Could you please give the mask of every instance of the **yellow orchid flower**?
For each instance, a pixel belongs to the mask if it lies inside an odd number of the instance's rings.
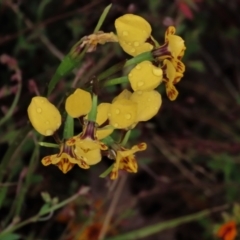
[[[162,69],[153,65],[150,61],[143,61],[134,67],[130,72],[128,76],[132,89],[135,91],[143,90],[144,91],[152,90],[159,86],[162,81],[162,77],[163,73],[162,74]]]
[[[111,104],[109,103],[102,103],[98,105],[97,110],[97,114],[96,123],[98,124],[99,128],[97,128],[96,135],[99,140],[103,139],[111,134],[114,130],[114,128],[112,126],[108,125],[101,127],[102,125],[108,121],[108,115],[110,108]]]
[[[119,94],[117,94],[119,95],[115,97],[112,102],[113,103],[118,100],[124,99],[128,99],[129,100],[132,94],[132,92],[126,89],[125,89]]]
[[[163,60],[170,57],[171,58],[181,59],[183,55],[186,48],[184,44],[184,40],[179,36],[175,35],[176,30],[174,26],[169,26],[165,33],[165,43],[161,46],[155,48],[155,42],[151,34],[152,29],[149,23],[143,18],[139,16],[132,14],[125,14],[115,20],[115,25],[119,42],[119,43],[125,52],[132,56],[136,56],[144,52],[153,50],[153,56],[158,58],[158,60]]]
[[[80,167],[84,169],[88,169],[89,168],[88,164],[84,161],[84,159],[80,157],[75,153],[75,149],[74,146],[70,146],[63,142],[60,146],[60,152],[57,154],[52,155],[44,157],[41,162],[45,166],[47,166],[51,164],[55,165],[65,174],[73,168],[74,164],[76,164]]]
[[[162,101],[161,95],[155,90],[145,91],[136,91],[132,93],[128,90],[124,89],[117,97],[115,97],[112,103],[108,105],[109,111],[109,115],[108,113],[110,123],[114,128],[123,129],[131,128],[135,127],[138,122],[143,121],[147,121],[156,115],[161,107]],[[133,116],[130,119],[129,115]]]
[[[166,58],[163,62],[163,68],[162,66],[163,72],[163,80],[166,84],[166,91],[168,98],[172,101],[176,99],[178,95],[178,92],[174,85],[179,82],[182,77],[183,77],[183,73],[185,69],[185,67],[182,63],[181,65],[180,62],[183,63],[179,60],[173,60],[171,61],[167,59]],[[174,65],[175,63],[175,67]]]
[[[130,127],[130,126],[136,122],[137,112],[137,104],[134,102],[130,100],[126,99],[117,99],[117,100],[113,102],[110,106],[109,113],[109,117],[110,125],[117,129],[122,129]]]
[[[96,123],[91,121],[85,120],[85,122],[82,133],[66,141],[67,146],[75,146],[75,153],[78,157],[79,158],[84,160],[84,163],[85,161],[87,165],[92,165],[96,164],[101,161],[101,150],[107,150],[108,148],[106,145],[97,139],[96,134],[97,125]]]
[[[125,52],[132,56],[135,56],[141,54],[141,53],[150,51],[153,49],[153,45],[147,42],[147,41],[151,36],[151,32],[152,30],[150,24],[143,18],[139,16],[132,14],[125,14],[115,20],[115,25],[119,42],[120,46],[122,47]]]
[[[112,171],[110,174],[110,179],[112,179],[113,180],[118,178],[118,171],[120,170],[124,170],[128,172],[131,172],[136,173],[138,169],[137,161],[136,160],[134,154],[135,153],[139,151],[144,151],[147,147],[146,143],[141,143],[139,144],[134,146],[130,149],[127,149],[121,146],[115,145],[117,146],[113,146],[113,153],[115,161]]]
[[[92,100],[91,95],[90,93],[79,88],[77,89],[76,89],[74,93],[69,96],[66,100],[65,104],[65,108],[68,114],[69,115],[73,118],[77,118],[88,114],[90,112],[92,105]]]
[[[179,36],[175,35],[175,27],[171,26],[169,26],[166,31],[165,34],[165,42],[163,45],[156,48],[152,51],[154,57],[156,57],[158,61],[161,61],[167,58],[169,59],[171,58],[178,59],[180,60],[183,56],[186,49],[186,48],[184,44],[184,40]]]
[[[41,134],[45,136],[49,136],[53,135],[56,130],[60,127],[61,123],[61,115],[56,107],[51,103],[49,101],[46,97],[36,96],[32,98],[30,105],[29,105],[27,110],[29,119],[31,123],[35,129],[37,131]]]
[[[162,99],[160,93],[154,90],[150,90],[152,91],[136,91],[131,95],[130,100],[137,103],[138,105],[138,111],[137,113],[136,122],[143,121],[147,121],[149,120],[157,114],[160,108],[162,103]]]

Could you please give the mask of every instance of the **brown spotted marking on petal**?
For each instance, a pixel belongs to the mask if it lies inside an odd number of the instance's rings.
[[[146,143],[141,143],[137,145],[140,150],[145,150],[147,147]]]
[[[79,166],[84,169],[89,169],[89,166],[85,161],[81,160],[79,162]]]
[[[108,146],[101,142],[99,142],[100,148],[102,150],[107,150],[108,148]]]
[[[136,171],[137,173],[138,166],[135,158],[134,157],[131,159],[131,163],[133,167],[135,173]]]
[[[176,74],[176,75],[173,81],[173,84],[175,84],[179,82],[183,76],[183,74],[179,72],[177,73]]]
[[[121,161],[126,164],[128,164],[129,163],[129,159],[127,158],[123,158]]]
[[[74,164],[69,162],[70,161],[66,158],[62,158],[62,160],[58,163],[56,165],[64,174],[66,173],[73,168]]]
[[[166,31],[165,34],[165,38],[167,38],[167,36],[172,35],[174,35],[176,31],[174,26],[169,26]]]
[[[48,165],[52,164],[51,157],[52,156],[47,156],[43,158],[42,161],[41,161],[44,166],[48,166]]]
[[[110,179],[113,180],[114,180],[118,178],[118,171],[112,171],[109,176],[110,176]]]
[[[179,60],[181,60],[184,55],[186,48],[187,47],[184,47],[177,58]]]
[[[68,146],[71,146],[75,144],[76,140],[75,138],[71,138],[67,140],[66,143]]]
[[[175,65],[174,63],[177,72],[183,73],[185,70],[185,66],[182,61],[178,60],[175,60]]]
[[[82,148],[83,152],[86,153],[90,150],[89,148],[85,149]]]
[[[167,90],[166,88],[168,98],[172,101],[176,99],[178,95],[178,91],[176,89],[172,84],[171,86],[167,86]]]

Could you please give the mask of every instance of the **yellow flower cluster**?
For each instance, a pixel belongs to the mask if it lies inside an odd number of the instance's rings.
[[[174,85],[179,82],[183,75],[185,67],[181,60],[186,49],[183,39],[175,34],[175,28],[170,25],[165,34],[165,42],[161,47],[151,35],[152,30],[150,24],[142,17],[131,14],[127,14],[115,20],[117,36],[112,33],[97,32],[81,39],[72,49],[72,54],[77,54],[83,48],[87,47],[87,51],[92,53],[96,48],[97,44],[104,44],[107,42],[118,42],[125,52],[134,57],[145,52],[151,52],[154,59],[153,61],[146,60],[139,63],[129,72],[128,77],[132,91],[125,89],[109,103],[100,103],[97,107],[96,98],[92,98],[91,93],[79,88],[75,90],[72,94],[68,96],[65,102],[65,110],[70,117],[80,119],[83,123],[82,132],[67,139],[60,140],[58,136],[58,132],[62,122],[62,118],[59,111],[47,98],[39,96],[33,97],[28,109],[28,113],[29,119],[35,129],[41,134],[45,136],[52,136],[58,140],[59,148],[59,153],[44,157],[42,161],[43,166],[56,165],[64,174],[72,169],[75,164],[84,169],[87,169],[101,161],[103,154],[114,160],[110,176],[111,179],[117,179],[119,170],[124,170],[128,172],[137,172],[137,163],[134,155],[136,152],[145,150],[147,146],[145,143],[138,144],[129,149],[124,148],[121,144],[115,142],[109,137],[115,129],[129,130],[135,127],[138,122],[147,121],[154,117],[158,112],[162,103],[161,95],[155,90],[163,81],[166,85],[166,92],[170,100],[175,100],[178,94]]]
[[[79,134],[68,139],[64,139],[60,144],[60,150],[58,154],[47,156],[42,159],[42,164],[45,166],[52,164],[57,166],[63,173],[67,173],[75,164],[84,169],[88,169],[91,165],[95,165],[101,161],[103,152],[108,150],[108,146],[104,144],[101,140],[111,134],[115,128],[120,129],[124,129],[132,127],[139,121],[143,121],[147,120],[156,114],[161,104],[161,96],[156,91],[142,94],[136,92],[132,94],[130,91],[125,90],[110,103],[102,103],[98,105],[96,122],[88,120],[88,115],[92,107],[92,100],[90,92],[80,89],[76,89],[74,93],[67,98],[65,104],[65,109],[69,116],[73,118],[85,118],[83,127],[83,131]],[[28,113],[29,119],[35,129],[42,135],[47,136],[55,135],[61,124],[61,116],[57,108],[44,97],[36,96],[32,100],[28,108]],[[137,172],[137,166],[134,153],[146,149],[146,143],[135,145],[130,151],[120,146],[114,148],[116,154],[114,166],[110,178],[115,179],[118,175],[117,173],[119,169],[125,170],[129,172]],[[144,103],[148,101],[154,107],[148,111],[143,111]],[[108,124],[104,127],[102,127],[104,123]],[[131,160],[126,162],[126,158]]]
[[[146,20],[139,16],[131,14],[126,14],[116,20],[115,22],[119,43],[125,52],[132,56],[136,56],[145,52],[151,51],[155,59],[154,62],[148,61],[144,61],[136,65],[130,72],[128,76],[131,86],[134,91],[151,91],[158,87],[162,81],[166,84],[166,92],[170,100],[175,100],[178,95],[178,92],[174,85],[179,82],[182,77],[185,70],[185,65],[180,61],[184,54],[186,48],[183,39],[175,34],[175,29],[173,26],[169,26],[165,34],[165,43],[161,46],[156,46],[156,42],[151,35],[152,30],[150,25]]]

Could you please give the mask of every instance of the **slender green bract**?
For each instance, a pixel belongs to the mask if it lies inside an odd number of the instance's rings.
[[[80,45],[81,43],[81,39],[64,58],[58,67],[54,75],[50,81],[48,86],[47,95],[48,96],[49,96],[55,87],[58,82],[64,77],[68,75],[72,70],[76,68],[80,65],[81,61],[85,55],[87,48],[84,48],[81,53],[81,54],[78,55],[75,51],[77,46],[76,45]],[[103,23],[111,7],[111,4],[105,8],[100,18],[94,31],[95,32],[99,31],[99,30]]]
[[[67,116],[64,127],[63,135],[64,139],[67,139],[73,137],[74,133],[74,121],[72,117],[68,115]]]
[[[98,98],[97,95],[93,94],[92,102],[92,106],[91,110],[88,115],[88,120],[96,122],[94,121],[96,121],[97,111]]]

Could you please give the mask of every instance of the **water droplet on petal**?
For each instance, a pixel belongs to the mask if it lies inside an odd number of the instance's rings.
[[[114,127],[118,127],[118,124],[116,123],[115,122]]]
[[[49,121],[47,121],[44,123],[49,124]]]
[[[138,69],[141,69],[141,67],[142,66],[138,65],[137,64],[136,69],[140,70]]]
[[[140,95],[142,95],[142,91],[138,91],[136,92]]]
[[[154,75],[159,77],[162,76],[162,70],[159,68],[154,68],[152,71]]]
[[[128,32],[127,31],[123,31],[122,35],[123,33],[123,36],[128,36]]]
[[[132,45],[130,41],[128,44],[130,47]]]
[[[45,131],[47,132],[45,132],[47,136],[49,136],[53,134],[53,131],[49,129],[47,130]]]
[[[152,99],[148,98],[148,102],[152,101],[150,100]]]
[[[139,81],[137,84],[138,87],[140,87],[144,85],[144,82],[143,81]]]
[[[37,108],[37,112],[40,113],[42,112],[42,109],[41,108]]]
[[[131,114],[126,114],[125,117],[126,119],[130,119],[131,118]]]
[[[139,46],[139,42],[135,41],[137,42],[134,42],[134,46],[137,47]]]
[[[115,111],[116,114],[119,114],[120,112],[119,108],[118,110],[117,108]]]
[[[133,53],[136,51],[133,47],[130,51]]]

